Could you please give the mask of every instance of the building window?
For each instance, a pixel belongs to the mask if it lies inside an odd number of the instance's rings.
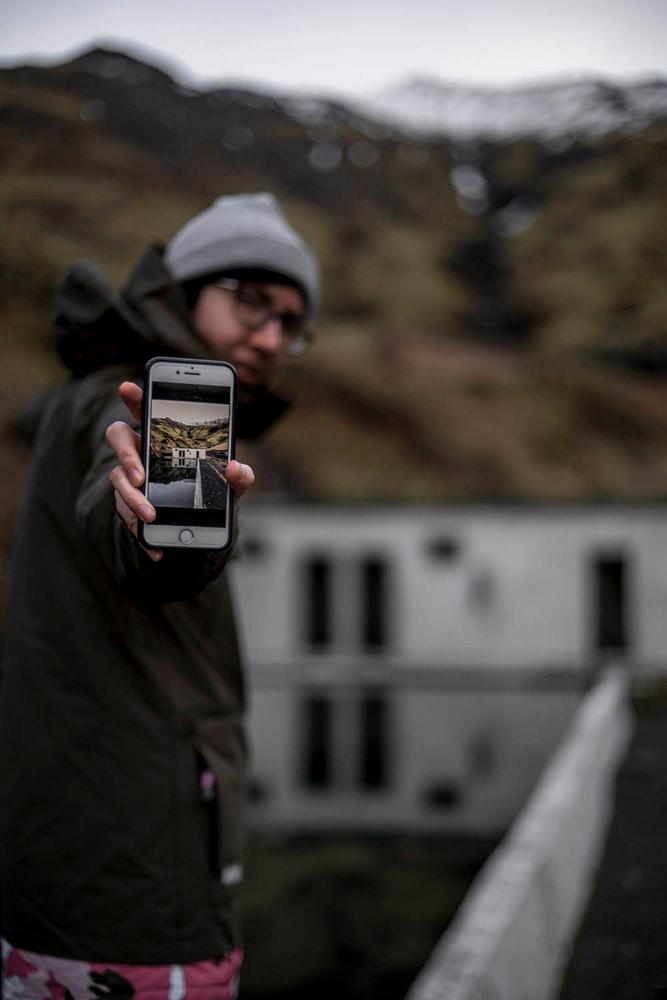
[[[331,704],[326,698],[319,696],[313,696],[306,699],[304,703],[305,725],[305,751],[303,755],[304,773],[304,785],[313,788],[325,788],[331,784]]]
[[[333,695],[307,694],[302,701],[302,736],[299,766],[300,780],[305,788],[321,792],[384,790],[389,783],[388,749],[390,744],[388,701],[378,692],[357,692]]]
[[[593,609],[594,615],[594,640],[597,651],[624,651],[628,644],[627,599],[627,583],[626,560],[622,554],[596,556],[593,563],[594,595]]]
[[[384,788],[387,783],[387,704],[382,696],[373,694],[364,696],[360,703],[360,727],[361,731],[360,748],[360,784],[368,788]]]
[[[253,777],[249,782],[247,786],[247,796],[249,801],[255,804],[259,804],[265,802],[270,796],[269,788],[268,784],[259,778]]]
[[[435,782],[428,786],[424,791],[422,798],[423,803],[428,809],[437,810],[443,810],[455,809],[461,806],[464,800],[463,792],[460,785],[453,781],[445,779]]]
[[[241,552],[244,559],[260,561],[267,558],[269,550],[269,546],[265,540],[257,536],[247,536],[242,539],[241,546]]]
[[[331,566],[329,561],[321,556],[314,556],[307,560],[305,566],[305,640],[310,647],[321,648],[331,643]]]
[[[360,553],[354,557],[346,558],[345,554],[333,553],[330,557],[321,551],[307,554],[299,566],[302,599],[297,606],[302,616],[297,626],[300,640],[312,653],[325,654],[337,651],[363,650],[368,653],[377,653],[385,650],[394,634],[389,604],[391,579],[387,560],[374,553]]]
[[[362,607],[361,636],[362,645],[367,649],[379,649],[385,646],[387,641],[386,630],[386,581],[387,577],[386,564],[379,558],[373,557],[363,561],[361,568],[362,586]]]

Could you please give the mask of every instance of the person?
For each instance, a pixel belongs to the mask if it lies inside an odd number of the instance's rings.
[[[238,434],[254,439],[285,409],[270,387],[279,369],[307,346],[319,296],[318,266],[313,252],[289,224],[273,196],[263,193],[220,198],[189,222],[164,247],[150,246],[117,297],[96,265],[80,263],[69,268],[57,291],[54,325],[57,348],[74,377],[52,393],[41,413],[27,489],[17,531],[0,703],[0,887],[5,996],[80,1000],[98,997],[219,1000],[234,996],[242,955],[237,898],[242,877],[242,823],[246,750],[243,730],[244,684],[231,601],[223,570],[230,553],[143,549],[136,537],[137,520],[151,521],[155,512],[140,490],[143,477],[137,433],[143,365],[153,355],[224,359],[235,365],[239,379]],[[231,461],[226,472],[237,501],[254,481],[251,468]]]

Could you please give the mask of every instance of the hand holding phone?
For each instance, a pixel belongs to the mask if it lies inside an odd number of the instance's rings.
[[[152,492],[145,485],[146,477],[142,453],[142,438],[126,423],[118,420],[107,429],[107,439],[121,463],[111,472],[110,479],[115,491],[115,500],[118,513],[130,531],[139,536],[142,543],[145,527],[160,520],[160,505],[154,506],[145,494]],[[249,466],[230,459],[225,469],[225,479],[233,494],[234,500],[238,500],[254,483],[254,473]],[[143,411],[150,412],[143,405],[144,394],[141,388],[132,382],[123,382],[119,388],[119,394],[135,421],[141,421]],[[162,556],[160,548],[147,547],[146,551],[155,561]],[[219,533],[214,547],[223,547],[224,537]],[[187,507],[179,512],[179,519],[187,519]],[[196,364],[200,369],[207,362],[186,362],[186,364]],[[178,366],[176,371],[182,370],[174,359],[163,359]],[[199,534],[200,528],[196,525],[196,529],[190,528],[194,534]],[[209,547],[200,540],[198,547]],[[232,529],[229,524],[229,531],[223,529],[229,536]],[[180,541],[177,548],[187,544]],[[230,433],[233,434],[233,418]],[[156,545],[153,540],[148,545]]]

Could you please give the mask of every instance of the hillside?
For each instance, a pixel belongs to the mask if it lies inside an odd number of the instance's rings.
[[[317,347],[283,381],[295,407],[261,448],[244,452],[258,467],[259,488],[319,500],[413,500],[509,497],[520,499],[655,498],[667,495],[667,420],[662,396],[667,368],[667,245],[667,128],[662,110],[596,136],[582,132],[493,142],[483,138],[407,132],[356,107],[224,88],[201,92],[184,89],[160,70],[119,53],[95,49],[60,67],[0,69],[0,203],[5,238],[0,245],[0,290],[6,382],[5,423],[41,387],[62,376],[46,337],[51,291],[62,268],[74,258],[96,258],[118,283],[149,240],[167,239],[182,222],[220,193],[270,188],[322,259],[324,296]],[[7,428],[3,437],[6,494],[15,498],[25,457]]]
[[[173,448],[189,448],[213,450],[227,450],[229,437],[229,423],[228,419],[203,422],[192,424],[184,424],[167,417],[151,419],[151,434],[150,447],[151,455],[158,457],[171,457]]]

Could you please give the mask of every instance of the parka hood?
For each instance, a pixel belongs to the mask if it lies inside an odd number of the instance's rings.
[[[212,358],[210,350],[191,325],[184,292],[163,262],[163,248],[152,244],[141,258],[118,294],[113,291],[104,272],[94,262],[80,261],[72,264],[65,272],[56,290],[52,327],[56,350],[75,378],[81,378],[99,369],[114,365],[131,365],[140,374],[146,361],[158,355],[204,359]],[[289,404],[277,396],[261,388],[253,391],[253,401],[240,403],[237,408],[237,436],[247,439],[255,439],[277,420]]]
[[[57,352],[76,378],[106,366],[127,363],[142,367],[149,358],[158,354],[191,357],[210,357],[210,353],[190,325],[183,293],[162,262],[162,249],[152,245],[140,260],[118,295],[113,291],[103,271],[94,262],[80,261],[73,264],[65,271],[56,291],[52,328]]]

